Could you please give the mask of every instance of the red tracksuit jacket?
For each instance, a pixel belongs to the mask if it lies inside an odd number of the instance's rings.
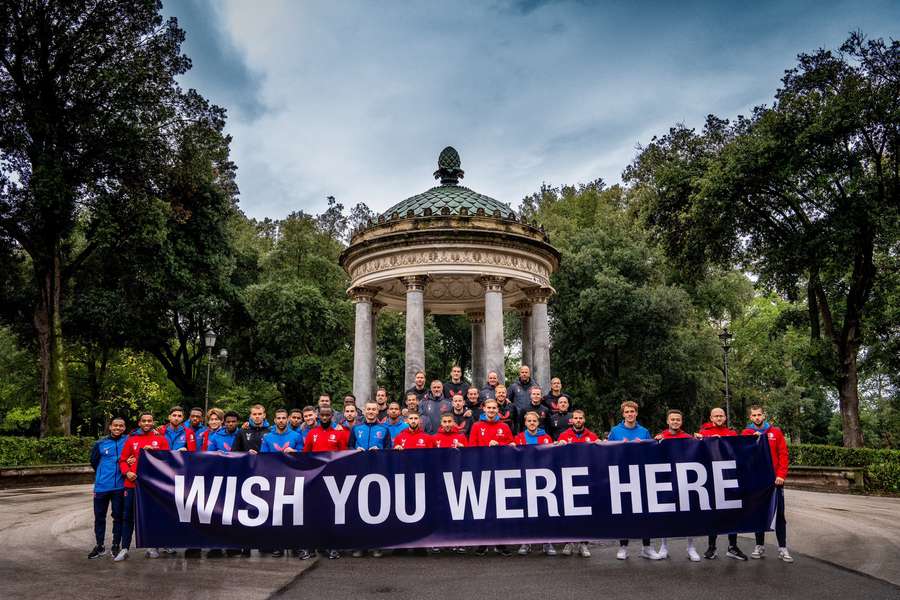
[[[553,444],[553,439],[545,433],[537,436],[537,440],[536,445]],[[518,434],[514,439],[515,445],[528,445],[526,437],[526,433],[523,431]]]
[[[725,425],[717,426],[710,422],[702,424],[699,433],[704,437],[712,437],[717,435],[723,437],[734,436],[738,435],[736,431],[730,428]]]
[[[309,431],[305,439],[303,450],[305,452],[322,452],[347,450],[350,433],[348,429],[336,430],[330,427],[326,430],[320,425]]]
[[[399,446],[404,449],[434,448],[435,446],[432,436],[424,432],[420,427],[417,431],[413,431],[408,428],[401,431],[392,442],[394,447]]]
[[[457,440],[458,446],[463,447],[467,446],[468,442],[464,434],[458,431],[447,433],[441,429],[435,434],[431,436],[435,448],[454,448],[453,444],[454,440]]]
[[[771,456],[776,477],[786,479],[788,473],[789,457],[787,444],[783,432],[777,427],[769,426],[763,430],[758,430],[751,427],[747,427],[742,431],[742,435],[754,435],[759,431],[760,435],[766,435],[770,448]]]
[[[569,428],[559,436],[558,441],[569,443],[586,443],[598,441],[598,436],[589,430],[584,428],[580,434],[576,433],[573,428]]]
[[[480,420],[473,424],[470,434],[469,445],[475,447],[484,447],[489,446],[490,441],[495,440],[501,445],[505,446],[513,441],[513,436],[509,426],[499,420],[495,421]]]
[[[676,434],[672,434],[668,428],[659,433],[663,439],[691,439],[694,437],[684,431],[680,429]]]
[[[160,434],[156,430],[152,430],[147,433],[141,432],[132,434],[126,440],[119,461],[119,467],[122,474],[126,475],[129,471],[137,474],[141,451],[144,447],[150,450],[169,450],[169,445],[165,436]],[[130,481],[126,476],[124,484],[126,488],[135,488],[135,482]],[[133,456],[136,460],[131,466],[127,462],[128,458]]]

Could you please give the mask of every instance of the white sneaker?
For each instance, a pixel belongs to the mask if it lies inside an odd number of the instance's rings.
[[[751,552],[750,557],[754,559],[760,559],[764,557],[765,553],[765,545],[756,545],[753,551]]]
[[[518,552],[519,556],[524,556],[530,553],[530,545],[528,544],[523,544],[519,547]]]
[[[553,544],[543,544],[543,551],[545,555],[550,556],[556,556],[557,552]]]
[[[172,555],[177,554],[177,550],[173,548],[165,548],[161,551],[168,555]]]
[[[643,546],[639,555],[643,558],[651,560],[660,560],[665,557],[662,556],[650,546]]]
[[[564,547],[561,553],[565,556],[571,556],[573,552],[573,545],[572,543],[568,543],[564,545]]]
[[[122,548],[117,555],[113,559],[114,562],[120,562],[126,560],[129,556],[129,552],[127,548]]]
[[[788,551],[787,548],[779,548],[779,557],[783,562],[791,563],[795,561]]]
[[[626,560],[628,557],[628,550],[626,546],[620,546],[617,552],[616,557],[618,560]]]
[[[582,542],[581,544],[580,542],[580,553],[583,558],[589,558],[591,557],[591,553],[588,546],[588,543],[586,543]]]
[[[660,560],[663,560],[668,558],[668,550],[666,545],[662,545],[657,552],[657,554]]]
[[[687,551],[688,556],[690,561],[697,562],[701,561],[701,557],[693,546],[688,546]]]
[[[148,558],[154,559],[159,558],[160,555],[158,549],[154,548],[148,548],[145,553],[145,557]]]

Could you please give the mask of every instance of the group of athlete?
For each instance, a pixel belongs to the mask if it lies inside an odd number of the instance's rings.
[[[553,378],[547,394],[531,380],[529,367],[522,366],[517,380],[507,388],[493,371],[488,375],[486,387],[479,389],[462,379],[461,368],[453,367],[449,381],[434,380],[426,389],[424,372],[416,373],[414,385],[406,391],[404,404],[389,401],[386,389],[378,388],[374,401],[365,403],[360,416],[355,396],[346,394],[340,414],[333,409],[331,395],[321,394],[316,406],[276,410],[271,424],[262,405],[253,405],[245,422],[238,413],[212,408],[206,413],[196,406],[187,413],[178,405],[169,410],[166,423],[157,427],[152,412],[141,412],[136,428],[127,436],[125,418],[115,417],[109,423],[109,434],[92,446],[91,463],[95,471],[94,502],[96,545],[87,558],[105,557],[106,517],[111,510],[113,520],[111,554],[118,563],[128,558],[134,530],[135,486],[142,449],[224,453],[329,452],[348,450],[385,450],[617,442],[735,436],[739,433],[726,425],[726,411],[716,407],[697,433],[683,432],[683,413],[674,409],[667,411],[665,429],[655,435],[637,422],[638,404],[628,400],[621,404],[622,419],[604,438],[585,428],[585,411],[573,408],[559,378]],[[765,435],[770,446],[776,485],[776,535],[780,560],[794,562],[786,546],[783,485],[788,471],[788,448],[782,431],[768,423],[762,406],[751,406],[748,423],[740,435]],[[669,556],[666,538],[654,549],[650,539],[643,539],[640,557],[658,561]],[[562,554],[590,557],[589,545],[585,541],[564,544]],[[744,561],[748,558],[737,545],[737,534],[728,534],[726,557]],[[207,557],[250,555],[251,549],[207,550]],[[765,532],[757,532],[751,559],[765,556]],[[710,535],[703,558],[715,560],[717,535]],[[692,561],[701,561],[692,538],[687,538],[687,557]],[[616,557],[622,561],[628,558],[628,540],[622,539]],[[315,550],[296,549],[291,552],[305,560],[315,555]],[[551,556],[558,554],[553,544],[543,544],[542,551]],[[493,551],[506,556],[513,554],[508,547],[498,545]],[[201,549],[186,549],[185,557],[200,557]],[[532,548],[527,544],[519,546],[517,554],[528,555]],[[148,558],[159,558],[160,549],[146,549]],[[340,558],[341,552],[333,549],[324,551],[329,558]],[[265,552],[281,557],[285,551],[271,548]],[[478,546],[473,553],[483,555],[489,549]],[[465,554],[469,549],[458,547],[450,550]],[[382,556],[382,550],[373,550],[372,556]],[[355,558],[365,555],[362,551],[353,551]],[[164,553],[175,554],[174,549],[162,549]]]

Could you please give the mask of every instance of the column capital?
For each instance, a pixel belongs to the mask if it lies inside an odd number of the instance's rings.
[[[547,302],[554,292],[553,288],[547,287],[535,286],[524,289],[526,296],[531,303],[547,303]]]
[[[372,314],[376,314],[382,309],[386,306],[386,304],[377,300],[373,299],[372,302]]]
[[[379,290],[363,286],[358,286],[348,290],[348,294],[354,303],[363,302],[372,302]]]
[[[497,276],[486,275],[478,278],[477,280],[483,287],[485,291],[502,292],[502,289],[508,278]]]
[[[528,300],[522,300],[512,305],[517,312],[520,316],[526,317],[532,315],[532,302]]]
[[[484,311],[467,311],[466,315],[471,323],[484,323]]]
[[[411,291],[424,291],[425,286],[429,279],[428,275],[415,275],[411,276],[405,276],[400,278],[406,287],[408,292]]]

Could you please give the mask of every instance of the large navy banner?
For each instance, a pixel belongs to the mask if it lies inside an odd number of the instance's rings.
[[[182,547],[325,548],[348,549],[479,545],[698,535],[769,530],[774,512],[774,474],[765,437],[749,437],[547,446],[261,455],[147,451],[141,456],[137,500],[137,545],[141,547]]]

